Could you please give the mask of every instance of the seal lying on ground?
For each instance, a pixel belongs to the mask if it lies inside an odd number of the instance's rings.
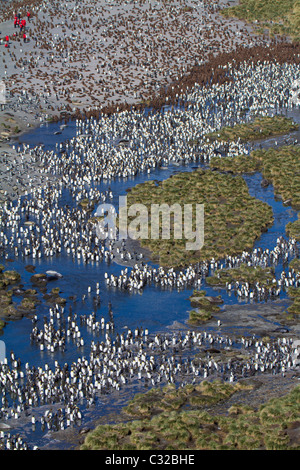
[[[49,279],[50,280],[54,279],[52,280],[58,279],[63,277],[62,274],[59,273],[55,271],[49,270],[47,271],[46,272],[47,275]]]

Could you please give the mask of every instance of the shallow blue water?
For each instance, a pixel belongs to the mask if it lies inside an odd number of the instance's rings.
[[[107,265],[104,261],[85,264],[64,254],[50,258],[37,260],[27,256],[26,260],[18,259],[4,263],[7,269],[17,269],[21,274],[24,287],[31,288],[30,275],[25,269],[26,264],[36,265],[36,272],[44,272],[50,269],[61,273],[63,278],[48,284],[48,288],[57,287],[61,288],[61,296],[67,299],[66,312],[70,310],[78,315],[89,314],[94,310],[98,317],[103,317],[108,321],[108,303],[111,302],[114,314],[115,333],[138,327],[148,328],[151,334],[164,330],[175,321],[185,323],[188,318],[188,312],[191,308],[189,298],[192,288],[181,291],[161,289],[152,285],[145,288],[142,293],[133,293],[106,288],[104,282],[104,272],[119,274],[122,267],[114,263]],[[16,356],[21,358],[23,364],[28,361],[30,365],[41,366],[46,362],[51,366],[56,359],[60,364],[69,363],[81,356],[88,355],[91,340],[105,338],[101,332],[96,336],[83,327],[82,331],[86,346],[78,350],[71,342],[67,343],[65,351],[52,354],[40,351],[36,346],[30,344],[30,333],[32,329],[32,322],[28,317],[21,320],[8,323],[1,338],[5,341],[7,352],[13,350]],[[262,175],[258,174],[244,176],[251,195],[271,205],[274,212],[275,221],[272,227],[255,242],[255,247],[267,248],[271,249],[275,247],[277,238],[285,233],[285,227],[288,222],[296,220],[297,212],[274,198],[273,187],[261,188]],[[101,184],[99,188],[102,192],[110,187],[114,195],[113,204],[117,204],[118,196],[126,194],[126,189],[149,179],[162,180],[179,171],[191,171],[201,163],[185,166],[169,166],[166,170],[158,169],[149,174],[141,174],[133,178],[116,180]],[[59,130],[59,124],[48,124],[21,137],[23,142],[32,146],[43,143],[46,150],[55,150],[55,145],[73,137],[76,129],[74,122],[69,122],[67,127],[59,134],[54,136],[54,132]],[[221,294],[225,304],[234,304],[238,301],[234,294],[229,295],[224,289],[212,289],[203,282],[202,286],[209,295]],[[22,427],[29,441],[39,442],[43,434],[39,431],[32,433],[30,429]],[[37,308],[40,327],[44,315],[48,316],[48,307],[44,301]],[[100,306],[95,307],[93,302],[96,282],[100,282]],[[113,394],[110,399],[105,397],[106,406],[109,410],[115,398]],[[105,405],[95,409],[95,416],[105,413]],[[276,269],[277,274],[284,268],[279,264]],[[92,286],[92,292],[88,293],[88,286]],[[133,393],[133,388],[128,395]],[[82,300],[84,293],[86,298]]]
[[[46,259],[37,260],[27,256],[25,262],[20,259],[16,259],[11,263],[6,263],[7,267],[16,268],[21,274],[25,287],[31,287],[30,279],[31,275],[24,268],[27,263],[36,266],[36,272],[44,272],[49,269],[59,271],[63,276],[62,280],[52,281],[51,287],[60,287],[62,297],[67,298],[66,311],[70,308],[79,315],[88,314],[93,310],[100,316],[104,316],[108,321],[108,302],[112,302],[116,331],[123,328],[148,327],[151,332],[155,333],[176,321],[185,322],[188,317],[188,312],[190,305],[188,298],[193,289],[187,289],[180,292],[175,290],[169,291],[153,286],[147,286],[142,293],[131,293],[107,288],[104,283],[104,272],[119,274],[122,267],[114,263],[94,262],[86,264],[81,261],[77,261],[63,253]],[[274,213],[275,223],[255,243],[254,247],[273,249],[276,245],[277,238],[285,233],[286,224],[297,219],[297,212],[274,198],[274,192],[271,184],[266,188],[261,187],[262,175],[258,173],[254,175],[243,175],[251,195],[271,205]],[[107,182],[101,182],[99,188],[102,192],[111,187],[114,196],[111,202],[117,206],[119,195],[126,195],[126,189],[148,180],[162,180],[179,171],[191,171],[202,164],[194,164],[179,166],[170,165],[167,169],[157,169],[149,174],[140,174],[135,177],[124,179],[117,179]],[[45,150],[55,150],[55,144],[60,143],[72,138],[75,134],[76,128],[75,122],[70,121],[60,135],[54,135],[60,128],[60,124],[47,124],[33,131],[22,136],[22,142],[34,146],[43,142]],[[32,325],[28,318],[24,319],[7,325],[4,331],[4,337],[8,350],[12,349],[27,361],[34,350],[27,344]],[[237,300],[234,294],[229,295],[224,289],[212,289],[203,282],[202,286],[210,294],[222,293],[225,304],[235,304]],[[95,295],[95,284],[100,282],[100,291],[101,305],[95,308],[93,304],[93,299]],[[48,308],[43,301],[42,306],[38,307],[38,313],[40,318],[48,313]],[[66,349],[64,360],[70,360],[73,352]],[[283,270],[280,263],[276,268],[276,272]],[[38,360],[40,352],[34,355],[34,361]],[[92,286],[92,292],[88,295],[88,286]],[[82,303],[82,297],[85,293],[86,299]],[[75,295],[76,301],[68,299]],[[263,144],[270,145],[270,140]]]

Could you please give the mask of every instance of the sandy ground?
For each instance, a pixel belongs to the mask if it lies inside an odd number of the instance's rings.
[[[18,154],[7,144],[13,136],[19,136],[30,129],[50,120],[54,116],[98,109],[109,105],[116,106],[120,103],[144,103],[164,86],[184,75],[191,65],[204,63],[209,53],[229,52],[241,44],[262,44],[266,39],[255,36],[251,28],[236,20],[222,18],[218,9],[238,2],[222,0],[195,0],[161,1],[152,0],[128,1],[88,0],[83,4],[75,0],[65,2],[28,0],[24,8],[20,10],[21,18],[25,18],[29,8],[32,16],[25,26],[26,43],[23,39],[23,32],[14,27],[14,15],[13,2],[0,2],[0,62],[0,101],[6,101],[0,108],[0,200],[12,199],[24,192],[29,166],[24,167]],[[13,177],[9,185],[7,180],[12,174],[17,163],[21,185]],[[41,183],[38,170],[35,176],[36,185]],[[7,34],[9,47],[5,47]]]

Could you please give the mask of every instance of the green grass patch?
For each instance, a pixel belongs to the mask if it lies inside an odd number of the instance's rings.
[[[274,272],[273,268],[264,268],[257,266],[249,266],[246,264],[241,264],[241,266],[237,268],[226,268],[220,269],[215,271],[214,275],[206,278],[207,283],[212,286],[217,286],[224,287],[228,283],[233,283],[237,281],[241,283],[248,283],[249,287],[253,287],[258,281],[261,286],[271,286],[274,278]]]
[[[287,312],[292,315],[299,315],[300,313],[300,289],[299,287],[295,287],[291,286],[288,289],[288,297],[294,302],[287,308]]]
[[[223,9],[221,12],[226,18],[235,17],[248,22],[252,22],[257,32],[262,32],[266,29],[268,29],[272,37],[276,34],[287,36],[290,36],[293,40],[298,41],[300,37],[300,4],[299,0],[240,0],[239,4],[235,6]]]
[[[277,148],[262,149],[251,152],[250,156],[245,157],[243,156],[218,158],[211,158],[210,166],[216,169],[226,171],[230,171],[234,173],[243,173],[249,171],[260,171],[265,179],[274,186],[274,190],[276,195],[282,198],[283,202],[292,205],[296,210],[300,209],[300,146],[284,146]],[[299,220],[291,224],[287,224],[287,230],[290,236],[299,236],[300,225]],[[245,169],[243,172],[242,162],[245,162]]]
[[[135,204],[141,204],[148,209],[143,216],[138,211],[136,216],[129,217],[128,227],[140,217],[147,231],[143,232],[138,228],[136,232],[142,246],[146,248],[151,252],[153,260],[166,267],[183,267],[189,264],[213,258],[220,259],[227,255],[241,254],[243,250],[251,250],[254,242],[273,222],[273,213],[270,206],[250,196],[247,185],[242,177],[225,174],[221,174],[208,170],[199,169],[195,171],[177,174],[161,182],[150,181],[136,186],[127,192],[127,203],[128,209]],[[196,216],[195,212],[196,204],[204,204],[204,246],[199,250],[187,250],[186,243],[195,240],[185,236],[184,215],[184,204],[193,204],[193,232],[196,228]],[[159,223],[159,237],[155,240],[151,234],[151,225],[154,219],[150,214],[154,203],[161,207],[164,203],[170,208],[176,204],[179,209],[178,221],[174,216],[174,212],[167,213],[170,229],[167,235],[169,239],[163,238],[162,225],[162,216]],[[181,222],[181,239],[177,235],[175,230]]]
[[[202,323],[210,320],[213,316],[213,314],[220,311],[220,307],[219,305],[223,303],[221,296],[213,297],[204,295],[207,293],[204,291],[199,291],[195,290],[190,298],[191,305],[197,309],[189,311],[189,323],[194,324]]]
[[[237,124],[232,127],[228,126],[222,128],[218,131],[207,134],[207,137],[212,140],[233,141],[239,139],[244,142],[257,140],[272,136],[288,134],[290,131],[297,130],[299,126],[295,123],[294,123],[292,119],[277,115],[273,117],[267,117],[269,116],[255,118],[253,122],[242,124]]]
[[[248,388],[239,383],[235,384],[224,383],[220,381],[210,382],[204,381],[200,384],[195,386],[189,385],[181,389],[176,390],[175,386],[168,386],[160,390],[152,391],[136,396],[125,410],[125,420],[129,409],[131,415],[136,414],[138,418],[121,424],[99,426],[87,435],[81,450],[147,450],[198,450],[202,449],[211,450],[296,450],[300,449],[299,439],[295,439],[293,429],[299,425],[300,399],[300,385],[285,396],[270,400],[257,409],[237,403],[229,409],[227,414],[217,415],[205,411],[204,407],[228,400],[236,392]],[[140,408],[143,401],[151,403],[147,417],[140,413]],[[179,402],[183,404],[166,411],[164,403]]]
[[[249,173],[249,174],[258,172],[260,170],[261,166],[260,162],[251,157],[247,155],[240,155],[233,157],[212,157],[210,161],[210,169],[216,169],[220,171],[226,171],[231,172],[235,174],[244,174]]]
[[[300,272],[300,259],[298,258],[294,258],[289,264],[289,268],[292,269],[293,269],[297,272]]]
[[[293,222],[289,222],[286,226],[286,234],[290,237],[295,239],[298,241],[300,241],[300,222],[299,215],[298,213],[298,218],[297,220]]]

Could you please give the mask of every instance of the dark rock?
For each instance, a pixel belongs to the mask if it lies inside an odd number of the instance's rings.
[[[34,268],[36,267],[32,265],[28,265],[24,267],[26,268],[25,269],[27,272],[34,273],[36,268]]]
[[[269,186],[269,184],[270,184],[268,180],[264,179],[261,181],[261,187],[265,188]]]
[[[212,303],[218,304],[222,304],[223,302],[223,298],[222,300],[221,296],[214,297],[208,296],[204,297]]]
[[[31,283],[37,286],[42,287],[46,286],[48,281],[47,275],[42,273],[38,274],[34,274],[30,279]]]
[[[208,352],[214,354],[220,354],[221,352],[221,351],[215,348],[208,348],[210,349],[206,349],[205,352]]]
[[[289,331],[289,329],[284,327],[280,327],[276,328],[275,330],[273,330],[274,332],[283,333],[288,333]]]

